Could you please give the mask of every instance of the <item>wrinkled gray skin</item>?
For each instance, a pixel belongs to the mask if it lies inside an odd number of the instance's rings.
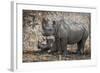
[[[43,42],[38,41],[38,45],[37,45],[40,50],[41,48],[40,53],[44,53],[44,52],[49,50],[53,47],[52,46],[54,43],[53,44],[54,40],[52,39],[47,39],[46,37],[46,44],[42,43]]]
[[[67,48],[67,44],[73,44],[77,43],[78,50],[77,50],[76,54],[80,55],[83,54],[85,43],[88,37],[88,32],[84,26],[84,25],[75,23],[73,24],[64,23],[66,22],[64,20],[56,21],[51,21],[47,19],[43,19],[42,24],[43,32],[41,33],[45,36],[49,36],[53,35],[55,37],[55,41],[51,49],[52,53],[54,51],[62,52],[64,56],[67,56],[68,54]]]

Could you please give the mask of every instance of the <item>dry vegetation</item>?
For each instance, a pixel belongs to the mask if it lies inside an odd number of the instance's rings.
[[[61,12],[45,11],[37,11],[27,10],[23,10],[23,62],[32,62],[49,61],[64,60],[71,60],[90,59],[91,57],[91,49],[90,44],[91,46],[90,41],[91,38],[90,33],[91,33],[90,30],[90,14],[88,13],[84,13],[68,12]],[[82,56],[77,56],[73,54],[66,56],[68,57],[64,57],[61,55],[57,54],[53,55],[47,53],[49,52],[43,53],[45,54],[33,53],[39,50],[37,46],[38,40],[42,40],[43,37],[41,33],[42,29],[41,27],[41,23],[43,18],[49,18],[51,20],[58,20],[63,19],[67,22],[65,23],[70,23],[75,22],[84,24],[84,27],[85,25],[88,31],[89,29],[89,36],[86,42],[84,52],[85,54]],[[68,48],[67,49],[71,52],[75,52],[77,49],[76,44],[72,44],[74,45],[68,45]]]

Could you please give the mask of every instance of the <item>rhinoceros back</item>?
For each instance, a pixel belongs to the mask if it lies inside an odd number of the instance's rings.
[[[71,23],[70,25],[70,23],[60,22],[58,23],[63,23],[58,25],[60,25],[58,29],[58,30],[57,34],[58,32],[58,37],[63,39],[66,40],[67,43],[69,44],[73,44],[80,41],[82,38],[84,34],[84,33],[86,30],[84,27],[84,25],[75,23]]]

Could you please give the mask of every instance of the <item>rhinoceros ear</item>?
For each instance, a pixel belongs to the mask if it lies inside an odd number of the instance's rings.
[[[57,24],[56,23],[56,21],[53,21],[53,25]]]
[[[42,28],[45,29],[47,21],[44,17],[42,20]]]
[[[42,23],[42,24],[46,24],[46,22],[47,22],[45,18],[43,18]]]
[[[47,24],[48,20],[47,18],[43,18],[42,20],[42,24]]]

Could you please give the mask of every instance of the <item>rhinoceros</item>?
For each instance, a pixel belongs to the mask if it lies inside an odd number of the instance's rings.
[[[76,44],[77,42],[77,48],[78,48],[76,52],[77,55],[80,55],[84,53],[84,51],[83,53],[84,49],[85,43],[87,39],[89,34],[88,31],[84,25],[85,24],[80,24],[76,23],[72,22],[74,23],[66,23],[64,19],[58,20],[59,21],[55,20],[51,20],[47,19],[44,18],[42,22],[42,26],[43,32],[42,31],[43,36],[47,36],[46,37],[50,36],[54,36],[55,38],[54,44],[53,45],[51,49],[52,52],[56,50],[57,51],[58,51],[62,52],[64,56],[67,56],[69,54],[66,48],[67,48],[67,44]]]

